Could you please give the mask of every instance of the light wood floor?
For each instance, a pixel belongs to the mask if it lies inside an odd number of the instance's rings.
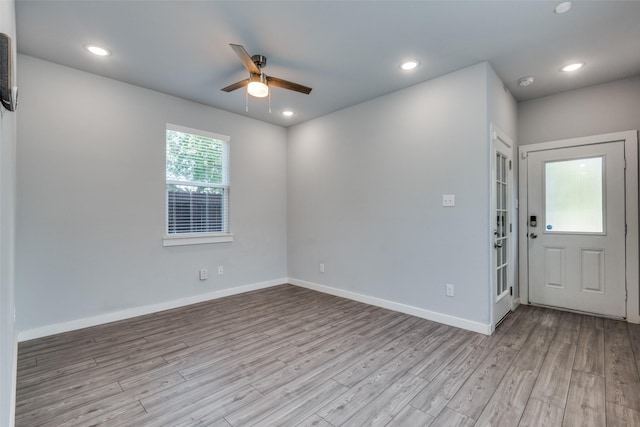
[[[238,426],[242,425],[287,426],[501,426],[640,426],[640,326],[615,321],[525,306],[512,313],[491,337],[288,285],[277,287],[27,342],[20,343],[16,426]]]

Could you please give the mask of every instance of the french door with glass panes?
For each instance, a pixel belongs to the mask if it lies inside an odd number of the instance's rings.
[[[511,199],[512,177],[512,142],[500,132],[493,132],[492,188],[492,234],[493,254],[492,258],[493,280],[492,294],[493,306],[493,326],[497,325],[512,308],[512,247]]]

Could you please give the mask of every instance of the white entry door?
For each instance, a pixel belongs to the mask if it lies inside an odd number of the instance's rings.
[[[496,129],[492,134],[493,144],[492,175],[492,218],[493,272],[493,326],[497,325],[512,308],[512,293],[513,279],[512,256],[514,252],[512,246],[513,241],[512,212],[511,206],[512,200],[511,196],[513,179],[512,160],[513,142],[500,131]]]
[[[623,141],[619,141],[564,148],[528,152],[527,212],[529,292],[529,301],[533,303],[620,318],[626,317],[625,245],[625,146]]]

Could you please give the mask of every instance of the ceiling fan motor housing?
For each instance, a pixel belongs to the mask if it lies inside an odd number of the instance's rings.
[[[251,58],[251,60],[255,63],[258,68],[262,68],[266,66],[267,64],[267,59],[265,56],[261,55],[253,55]]]

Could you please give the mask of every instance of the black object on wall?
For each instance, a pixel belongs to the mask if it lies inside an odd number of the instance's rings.
[[[3,33],[0,33],[0,100],[4,108],[10,111],[15,111],[15,100],[12,95],[12,89],[13,85],[12,80],[12,55],[11,38],[7,35]]]

